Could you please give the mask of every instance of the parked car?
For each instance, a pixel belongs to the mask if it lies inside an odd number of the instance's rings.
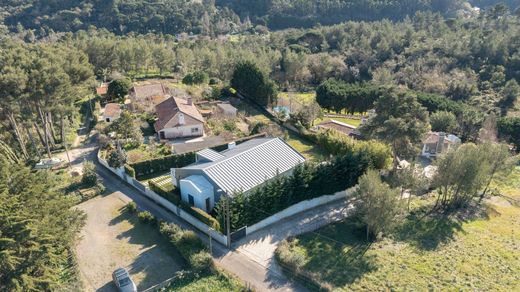
[[[54,167],[58,166],[63,163],[63,160],[59,158],[53,157],[55,158],[47,159],[43,159],[38,162],[35,166],[34,169],[50,169]]]
[[[137,289],[135,284],[130,277],[129,273],[128,272],[125,268],[119,268],[114,271],[112,275],[114,283],[120,292],[137,292]]]

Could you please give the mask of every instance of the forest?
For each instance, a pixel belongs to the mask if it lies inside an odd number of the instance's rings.
[[[237,33],[248,31],[252,32],[265,26],[270,29],[299,28],[308,28],[317,24],[326,25],[336,24],[347,21],[371,21],[384,19],[401,20],[420,11],[438,12],[447,17],[455,17],[461,15],[470,15],[474,13],[470,4],[485,8],[504,2],[499,0],[473,0],[468,2],[464,0],[427,0],[423,1],[409,0],[404,1],[344,0],[307,0],[303,1],[261,0],[254,1],[218,0],[189,1],[185,0],[147,1],[139,0],[111,1],[93,0],[55,1],[41,0],[6,0],[0,9],[0,16],[11,30],[16,30],[19,25],[27,29],[32,29],[43,35],[45,31],[74,31],[87,29],[91,26],[106,29],[116,34],[139,33],[146,33],[150,32],[168,34],[189,33],[215,36],[220,34]],[[518,4],[513,0],[505,1],[514,10]]]

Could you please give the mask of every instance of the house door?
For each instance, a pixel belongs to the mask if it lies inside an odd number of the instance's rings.
[[[194,206],[194,197],[192,195],[188,195],[189,204],[192,206]]]
[[[159,133],[160,137],[160,139],[166,139],[165,136],[165,132],[164,131],[160,131]]]
[[[210,198],[206,198],[205,202],[206,206],[206,212],[209,213],[210,211]]]

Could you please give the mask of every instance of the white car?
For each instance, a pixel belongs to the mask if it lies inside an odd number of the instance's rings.
[[[55,158],[47,159],[43,159],[38,162],[35,166],[34,169],[49,169],[59,165],[64,162],[63,161],[63,160],[59,158],[53,157]]]
[[[130,277],[129,273],[128,272],[125,268],[119,268],[114,271],[112,275],[114,283],[120,292],[137,292],[137,289],[135,284]]]

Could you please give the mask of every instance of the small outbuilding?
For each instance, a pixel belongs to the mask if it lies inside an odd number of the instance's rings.
[[[220,103],[218,104],[217,105],[216,112],[221,115],[228,117],[236,117],[237,115],[237,108],[228,103]]]
[[[103,120],[108,123],[110,123],[116,120],[120,117],[122,111],[121,108],[120,104],[114,103],[109,103],[105,105],[105,106],[103,114]]]

